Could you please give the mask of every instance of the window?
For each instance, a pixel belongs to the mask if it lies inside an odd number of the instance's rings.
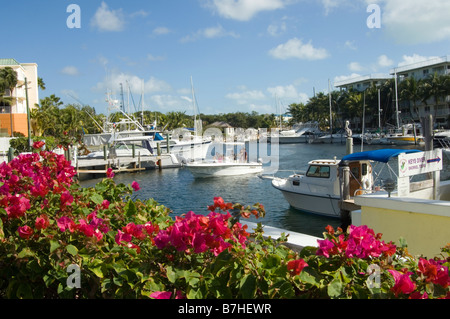
[[[329,178],[330,176],[330,167],[328,166],[311,165],[308,170],[306,176],[311,177],[325,178]]]

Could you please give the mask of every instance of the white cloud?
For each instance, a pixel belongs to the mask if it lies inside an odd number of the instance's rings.
[[[167,34],[171,32],[169,28],[165,27],[158,27],[154,29],[152,33],[154,34],[152,35],[163,35]]]
[[[357,48],[354,42],[355,41],[349,41],[349,40],[345,42],[345,47],[346,47],[352,50],[357,50]]]
[[[152,76],[147,80],[145,81],[136,75],[128,74],[114,70],[106,77],[93,88],[93,90],[101,92],[105,92],[107,90],[111,90],[114,95],[118,96],[121,91],[121,84],[122,84],[124,93],[126,93],[129,87],[131,94],[141,94],[142,92],[146,94],[150,93],[167,92],[172,90],[171,86],[167,83]]]
[[[447,42],[450,38],[450,21],[449,17],[450,7],[450,1],[446,0],[410,0],[406,1],[394,0],[383,0],[384,6],[382,9],[382,23],[381,27],[385,29],[391,37],[393,37],[398,43],[405,44],[421,44],[447,40]]]
[[[294,85],[288,85],[287,86],[283,86],[269,87],[267,90],[273,97],[277,97],[284,100],[294,101],[299,102],[299,101],[303,101],[303,102],[307,100],[307,95],[303,93],[299,93]]]
[[[271,36],[278,36],[282,34],[287,31],[287,26],[285,22],[284,21],[279,24],[273,23],[272,24],[268,26],[267,31]]]
[[[321,48],[314,48],[310,41],[309,43],[303,43],[300,39],[294,38],[283,44],[281,44],[275,48],[271,49],[268,53],[275,58],[285,60],[291,58],[303,59],[308,60],[318,60],[328,58],[329,54],[325,49]]]
[[[151,61],[162,61],[166,60],[166,57],[162,56],[155,56],[151,54],[148,54],[147,57],[148,60]]]
[[[121,9],[117,10],[110,10],[105,2],[102,2],[100,7],[97,10],[91,21],[91,25],[101,31],[122,31],[124,27],[125,22],[122,11]]]
[[[350,71],[359,72],[364,70],[365,68],[358,62],[351,62],[348,66],[348,67]]]
[[[262,100],[266,98],[263,92],[258,90],[247,90],[240,92],[230,93],[226,95],[226,98],[234,100],[239,104],[241,105],[245,104],[249,104],[249,100],[250,101]]]
[[[79,75],[79,73],[78,69],[74,66],[65,66],[61,71],[61,73],[66,75],[75,76]]]
[[[325,9],[325,14],[328,15],[332,9],[336,8],[342,1],[343,0],[322,0],[322,3]]]
[[[285,0],[212,0],[208,2],[208,6],[216,12],[223,17],[236,20],[243,21],[248,21],[256,15],[261,12],[266,11],[270,11],[284,8],[287,1]]]
[[[190,42],[195,41],[202,38],[211,39],[225,37],[233,37],[238,39],[239,35],[231,31],[228,31],[224,29],[221,25],[217,25],[219,26],[202,29],[201,29],[196,32],[181,39],[181,42]]]
[[[403,59],[398,65],[399,67],[408,65],[416,63],[425,61],[430,59],[439,58],[436,56],[432,56],[428,57],[417,55],[419,54],[413,54],[412,56],[404,55],[403,55],[402,59]]]
[[[381,55],[380,57],[379,55],[377,62],[380,67],[389,67],[393,65],[394,63],[394,61],[390,59],[385,55]]]

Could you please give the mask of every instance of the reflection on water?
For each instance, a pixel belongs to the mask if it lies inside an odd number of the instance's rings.
[[[114,179],[118,183],[129,184],[133,181],[137,181],[142,189],[135,193],[137,198],[144,200],[151,198],[173,210],[173,216],[184,214],[190,211],[200,214],[208,214],[207,206],[213,204],[213,198],[219,196],[228,202],[236,202],[246,205],[260,203],[264,205],[266,210],[266,217],[257,220],[251,217],[250,221],[285,229],[289,231],[298,232],[320,237],[328,224],[336,228],[341,225],[339,219],[309,214],[291,208],[284,198],[281,192],[272,187],[270,179],[261,179],[254,175],[231,177],[194,179],[189,171],[184,168],[173,169],[155,170],[136,173],[117,174]],[[339,159],[346,154],[345,145],[339,144],[284,144],[280,146],[279,171],[276,176],[286,176],[296,172],[306,171],[309,160],[323,158],[331,158],[335,156]],[[444,158],[444,170],[441,173],[441,180],[449,179],[449,160]],[[363,150],[373,150],[387,147],[380,145],[365,145]],[[82,186],[91,186],[100,180],[82,181]],[[354,152],[360,152],[360,145],[354,145]],[[424,149],[415,145],[402,148]],[[394,168],[397,162],[393,160],[391,164]],[[400,147],[389,146],[389,148],[400,148]]]

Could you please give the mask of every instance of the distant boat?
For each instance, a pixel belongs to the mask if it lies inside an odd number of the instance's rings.
[[[183,164],[188,162],[205,158],[211,141],[204,138],[195,136],[192,135],[190,139],[169,139],[169,153],[175,155]],[[167,139],[159,142],[162,149],[167,149]]]
[[[294,174],[286,178],[272,177],[272,186],[281,191],[288,202],[292,207],[305,212],[332,217],[340,217],[339,201],[341,200],[341,186],[338,172],[340,161],[347,161],[350,169],[350,197],[372,192],[374,185],[374,177],[372,171],[371,161],[375,161],[387,163],[389,159],[402,153],[406,153],[419,152],[416,150],[408,150],[380,149],[382,150],[369,151],[351,154],[344,157],[340,160],[334,159],[321,159],[310,161],[308,169],[305,174]]]
[[[111,157],[121,157],[144,156],[152,156],[156,145],[154,141],[152,136],[133,136],[121,138],[112,137],[109,142],[112,146],[106,150],[106,155],[109,159]],[[103,158],[105,154],[103,150],[99,151],[94,151],[83,157],[85,158]]]
[[[243,175],[256,174],[260,174],[263,170],[262,163],[258,162],[243,163],[235,162],[191,162],[184,165],[192,174],[195,178],[212,177],[235,176]]]
[[[312,143],[315,144],[319,144],[326,143],[330,144],[335,143],[345,143],[347,138],[347,134],[346,133],[341,131],[333,134],[327,134],[319,136],[312,140]]]
[[[397,145],[409,145],[424,144],[424,138],[420,131],[421,127],[420,124],[405,124],[400,128],[393,132],[386,134],[385,138],[392,144]],[[419,131],[418,133],[417,128]]]

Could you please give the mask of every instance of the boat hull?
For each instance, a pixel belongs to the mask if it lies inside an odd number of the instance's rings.
[[[184,166],[189,169],[193,176],[197,178],[208,177],[233,176],[253,174],[257,174],[263,172],[262,163],[189,163]]]
[[[298,191],[296,192],[291,191],[283,187],[283,180],[272,180],[272,185],[277,189],[281,191],[284,197],[291,206],[296,209],[306,212],[314,214],[326,216],[340,218],[340,213],[339,203],[340,197],[328,194],[316,194]]]

